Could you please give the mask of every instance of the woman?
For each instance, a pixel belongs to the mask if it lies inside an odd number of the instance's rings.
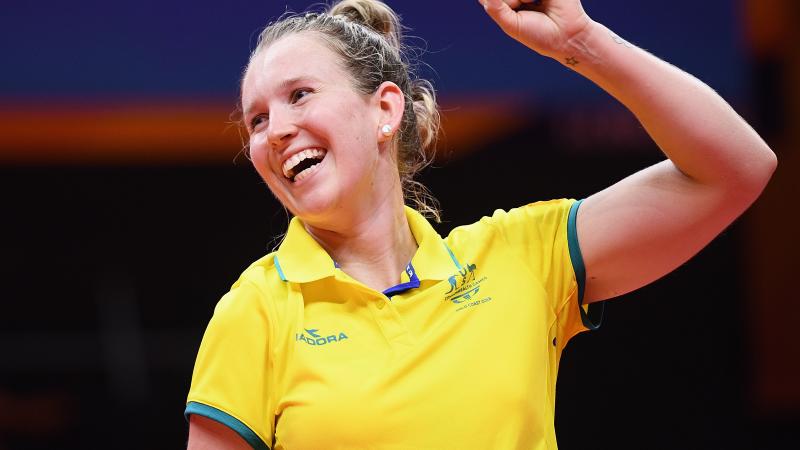
[[[492,215],[440,238],[419,212],[405,206],[406,200],[435,218],[436,211],[410,177],[425,161],[424,152],[436,134],[437,115],[430,85],[410,77],[400,51],[399,23],[391,9],[376,0],[345,0],[324,13],[285,18],[265,29],[242,81],[242,104],[253,165],[274,194],[295,217],[279,250],[252,264],[219,303],[200,348],[187,406],[190,448],[426,448],[556,448],[553,424],[555,383],[560,353],[572,335],[594,326],[586,316],[586,306],[634,290],[666,274],[695,254],[755,200],[776,168],[776,157],[758,135],[707,85],[625,41],[586,15],[579,0],[483,0],[486,13],[512,38],[586,76],[627,106],[669,158],[585,199],[541,202]]]

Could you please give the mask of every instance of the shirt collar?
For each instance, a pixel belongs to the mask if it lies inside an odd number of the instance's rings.
[[[421,214],[415,210],[406,206],[405,209],[408,222],[413,235],[418,244],[418,249],[413,257],[411,262],[416,271],[417,275],[420,279],[435,280],[444,280],[461,268],[460,263],[441,237]]]
[[[307,232],[302,222],[296,217],[292,217],[285,237],[278,249],[275,259],[275,263],[282,280],[303,283],[318,280],[326,277],[333,276],[335,267],[332,259],[313,237]]]
[[[334,261],[306,230],[303,223],[295,216],[290,222],[286,235],[277,252],[274,261],[282,280],[303,283],[317,280],[334,275],[335,269]],[[453,274],[461,265],[440,236],[423,216],[412,208],[405,206],[405,212],[412,233],[418,245],[418,249],[412,259],[411,263],[419,279],[442,280]]]

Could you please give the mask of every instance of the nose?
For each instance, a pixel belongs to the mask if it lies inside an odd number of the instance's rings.
[[[267,136],[269,144],[274,148],[282,146],[297,133],[297,127],[291,114],[286,111],[277,111],[273,110],[270,114],[269,123],[267,131]]]

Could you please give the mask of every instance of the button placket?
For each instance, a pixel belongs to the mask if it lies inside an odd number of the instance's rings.
[[[386,339],[393,345],[400,344],[404,344],[408,345],[410,336],[408,329],[397,311],[387,298],[373,298],[374,308],[373,310],[374,316]]]

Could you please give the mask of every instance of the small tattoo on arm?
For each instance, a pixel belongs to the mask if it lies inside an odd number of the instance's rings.
[[[575,66],[579,64],[579,61],[575,58],[571,56],[566,58],[566,64],[570,66]]]
[[[630,43],[623,39],[612,31],[609,31],[610,35],[612,39],[615,43],[623,45],[628,48],[634,47]]]

